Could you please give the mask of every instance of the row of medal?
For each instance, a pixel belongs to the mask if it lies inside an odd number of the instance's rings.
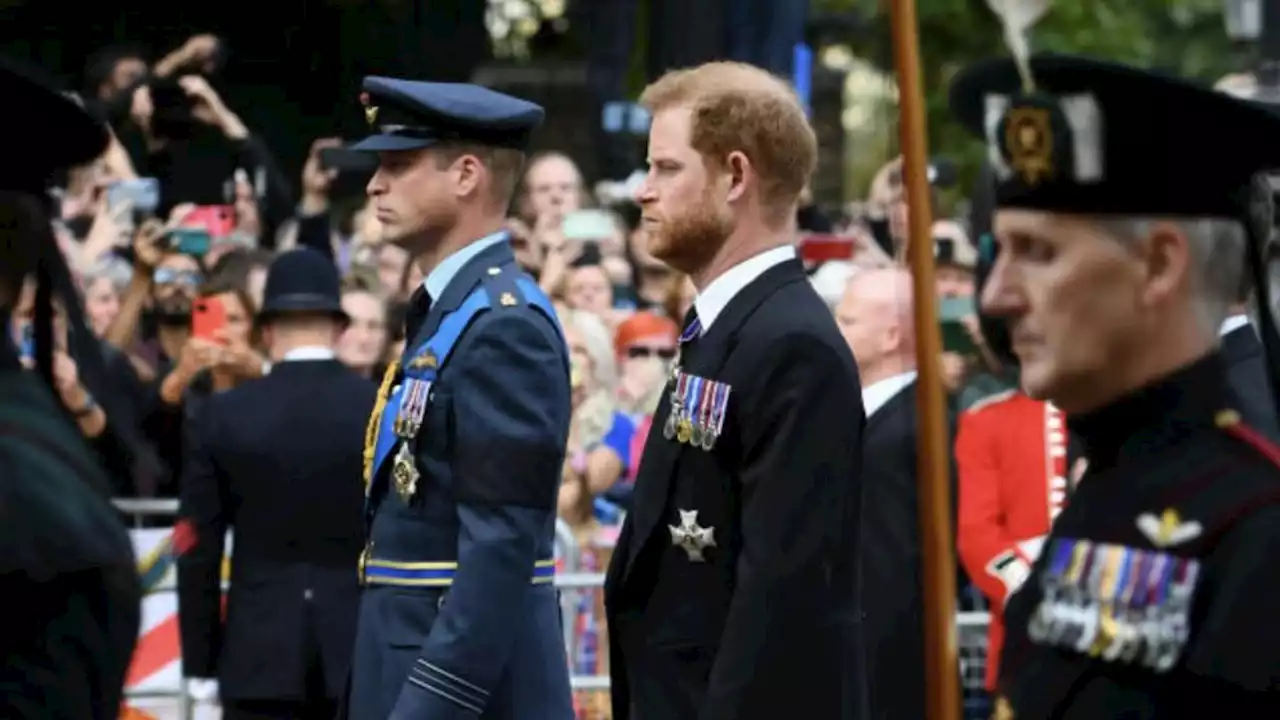
[[[677,368],[675,372],[675,385],[670,397],[671,405],[663,429],[664,437],[708,451],[712,449],[722,433],[731,390],[728,384],[685,373]]]
[[[393,426],[394,432],[400,442],[400,447],[395,457],[391,475],[394,488],[402,502],[409,502],[415,494],[420,476],[412,448],[413,440],[420,431],[429,401],[432,382],[406,377],[403,382],[402,393]]]
[[[1033,642],[1074,651],[1110,662],[1137,663],[1157,672],[1165,672],[1175,666],[1189,637],[1188,617],[1200,570],[1199,561],[1161,552],[1060,537],[1052,542],[1041,582],[1043,596],[1028,625],[1028,635]]]

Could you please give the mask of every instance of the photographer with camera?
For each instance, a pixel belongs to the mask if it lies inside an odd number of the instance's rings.
[[[142,137],[132,148],[133,160],[139,174],[156,178],[160,186],[160,204],[158,210],[162,215],[181,203],[220,207],[234,206],[244,193],[236,179],[238,170],[242,172],[262,217],[252,242],[256,243],[273,236],[274,229],[291,210],[292,193],[275,160],[263,142],[253,134],[239,115],[228,106],[209,78],[197,73],[173,77],[154,77],[132,89],[129,115]]]

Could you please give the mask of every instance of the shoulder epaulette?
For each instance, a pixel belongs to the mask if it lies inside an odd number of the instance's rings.
[[[1013,388],[992,394],[977,401],[963,412],[968,413],[974,413],[982,409],[1012,398],[1016,392]]]
[[[1280,448],[1270,439],[1261,433],[1245,424],[1237,410],[1225,409],[1218,412],[1215,416],[1215,425],[1229,435],[1249,446],[1274,465],[1280,468]]]

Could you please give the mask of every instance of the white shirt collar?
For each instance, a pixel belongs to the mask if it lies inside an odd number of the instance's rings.
[[[917,379],[917,371],[913,370],[883,379],[863,388],[862,394],[865,415],[868,419],[896,395]]]
[[[483,251],[496,244],[505,240],[507,236],[505,231],[499,231],[475,241],[451,254],[432,270],[423,281],[423,285],[432,300],[438,300],[444,293],[450,282],[467,263]]]
[[[1238,314],[1227,317],[1223,322],[1220,328],[1220,337],[1223,337],[1235,330],[1250,324],[1248,315],[1244,314]]]
[[[705,334],[716,318],[739,292],[765,272],[773,267],[796,257],[796,251],[793,245],[784,245],[760,253],[734,266],[711,282],[695,299],[695,305],[703,334]]]
[[[321,346],[303,346],[287,351],[280,362],[305,361],[332,360],[337,356],[332,348]]]

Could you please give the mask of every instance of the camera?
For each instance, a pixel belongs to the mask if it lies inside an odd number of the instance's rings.
[[[153,107],[151,122],[151,132],[156,138],[179,139],[188,137],[196,123],[194,115],[194,102],[187,94],[174,78],[156,78],[148,84]]]

